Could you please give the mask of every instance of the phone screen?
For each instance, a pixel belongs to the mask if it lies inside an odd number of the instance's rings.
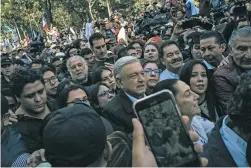
[[[163,93],[160,95],[154,96],[150,98],[135,104],[135,110],[144,128],[145,133],[149,144],[155,156],[157,162],[159,166],[164,167],[175,166],[199,166],[200,162],[196,153],[193,148],[193,144],[189,137],[187,132],[181,119],[178,111],[175,105],[176,104],[168,94]]]

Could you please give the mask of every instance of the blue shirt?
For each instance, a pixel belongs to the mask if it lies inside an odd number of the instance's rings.
[[[166,69],[160,74],[160,81],[168,79],[179,79],[179,78],[178,74],[173,73],[169,71]]]
[[[12,167],[27,167],[27,160],[30,156],[30,154],[28,153],[24,153],[18,157],[14,162],[12,165]]]
[[[139,100],[134,97],[129,95],[130,94],[125,93],[133,103],[137,101],[137,100]]]
[[[226,120],[228,116],[226,116],[223,121],[222,128],[221,126],[220,133],[222,138],[228,150],[238,167],[248,167],[248,165],[246,157],[247,142],[244,140],[239,136],[232,130],[227,126]]]
[[[212,70],[210,69],[214,69],[216,68],[207,62],[208,61],[203,60],[203,62],[207,67],[207,69]]]

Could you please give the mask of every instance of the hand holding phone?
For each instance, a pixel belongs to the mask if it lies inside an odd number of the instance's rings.
[[[139,120],[134,118],[133,121],[132,119],[134,129],[133,134],[133,140],[132,159],[132,167],[157,167],[157,163],[153,155],[148,146],[146,146],[145,141],[144,131],[142,125]],[[194,132],[193,131],[189,131],[189,135],[192,141],[195,142],[199,139],[198,135]],[[194,148],[197,153],[201,153],[202,151],[202,147],[197,144],[194,147]],[[200,158],[203,167],[206,167],[208,163],[208,160],[205,158]],[[189,120],[190,119],[186,116],[182,116],[183,122],[186,124],[188,124]]]
[[[167,90],[164,90],[144,98],[136,102],[133,107],[134,111],[136,115],[140,120],[144,128],[147,143],[151,148],[157,162],[158,166],[164,167],[175,166],[191,166],[193,167],[198,166],[202,166],[199,158],[193,147],[194,147],[193,143],[189,137],[187,129],[182,120],[174,98],[171,92]]]

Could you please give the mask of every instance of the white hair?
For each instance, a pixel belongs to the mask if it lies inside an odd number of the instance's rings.
[[[236,39],[239,37],[250,37],[251,35],[251,27],[249,26],[248,26],[238,29],[232,33],[232,34],[229,40],[229,45],[232,49],[235,48],[236,44]]]
[[[78,59],[81,60],[84,64],[86,68],[88,66],[86,61],[83,57],[79,56],[75,55],[77,56],[73,56],[68,59],[66,65],[69,72],[70,72],[70,65],[72,60],[74,59]]]
[[[124,57],[123,57],[117,60],[114,66],[114,74],[115,78],[119,77],[117,78],[121,77],[123,72],[122,71],[123,67],[126,65],[138,62],[140,61],[135,57],[133,56],[126,56]]]

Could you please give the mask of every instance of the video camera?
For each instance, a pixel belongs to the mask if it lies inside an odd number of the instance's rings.
[[[156,30],[160,33],[160,29],[156,29],[163,26],[168,23],[171,18],[170,12],[171,11],[166,8],[162,7],[163,8],[158,9],[155,11],[151,11],[145,12],[144,16],[140,19],[136,21],[135,31],[135,35],[139,35],[142,34],[148,38],[154,36],[154,30],[156,33]]]

